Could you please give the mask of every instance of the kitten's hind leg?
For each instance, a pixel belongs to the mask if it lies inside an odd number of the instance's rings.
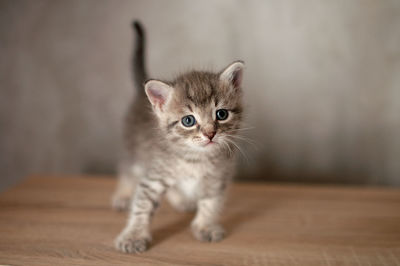
[[[122,169],[120,169],[120,172],[117,187],[113,195],[112,200],[112,208],[119,211],[124,211],[129,209],[131,201],[132,195],[133,195],[139,179],[139,174],[140,174],[138,170],[139,166],[135,165],[130,167],[125,167]]]
[[[169,202],[177,211],[184,212],[193,212],[196,210],[197,206],[196,201],[188,198],[178,189],[174,187],[171,187],[168,191],[166,195]]]
[[[121,175],[119,178],[118,182],[117,187],[112,197],[112,208],[118,211],[124,211],[128,209],[130,204],[131,198],[134,191],[134,185],[133,176]]]

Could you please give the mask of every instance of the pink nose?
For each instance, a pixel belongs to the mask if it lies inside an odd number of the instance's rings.
[[[214,131],[210,131],[212,132],[203,132],[204,136],[208,137],[211,141],[213,138],[216,134],[216,132]]]

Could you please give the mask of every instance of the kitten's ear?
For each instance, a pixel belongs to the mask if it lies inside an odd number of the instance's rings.
[[[235,61],[225,68],[220,75],[220,80],[227,82],[233,86],[235,88],[240,88],[241,86],[242,81],[243,77],[244,63],[243,61]]]
[[[173,88],[166,84],[166,83],[156,80],[148,80],[145,84],[145,91],[150,102],[155,108],[159,108],[162,112],[163,107],[168,103],[172,95]]]

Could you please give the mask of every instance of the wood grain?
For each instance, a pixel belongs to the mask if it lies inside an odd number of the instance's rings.
[[[109,200],[115,184],[115,179],[101,177],[64,177],[36,176],[28,179],[20,185],[0,195],[0,264],[13,265],[122,265],[126,264],[147,265],[358,265],[400,265],[400,190],[394,189],[290,185],[272,184],[234,184],[231,189],[222,221],[228,231],[228,237],[220,243],[200,243],[192,237],[188,228],[193,215],[177,213],[164,202],[156,215],[152,224],[154,241],[149,251],[140,255],[121,254],[113,249],[113,240],[124,226],[126,214],[112,211],[109,206]]]

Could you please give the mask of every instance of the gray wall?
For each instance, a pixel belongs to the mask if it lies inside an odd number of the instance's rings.
[[[255,127],[246,134],[257,144],[244,147],[248,160],[241,159],[240,176],[249,179],[329,182],[400,185],[400,1],[349,1],[220,1],[0,1],[0,188],[5,188],[31,173],[103,173],[112,172],[120,152],[121,117],[132,95],[129,62],[132,39],[130,25],[132,18],[139,18],[146,25],[149,35],[148,65],[153,77],[165,78],[191,67],[219,69],[235,59],[246,60],[245,86],[247,109],[247,125]]]

